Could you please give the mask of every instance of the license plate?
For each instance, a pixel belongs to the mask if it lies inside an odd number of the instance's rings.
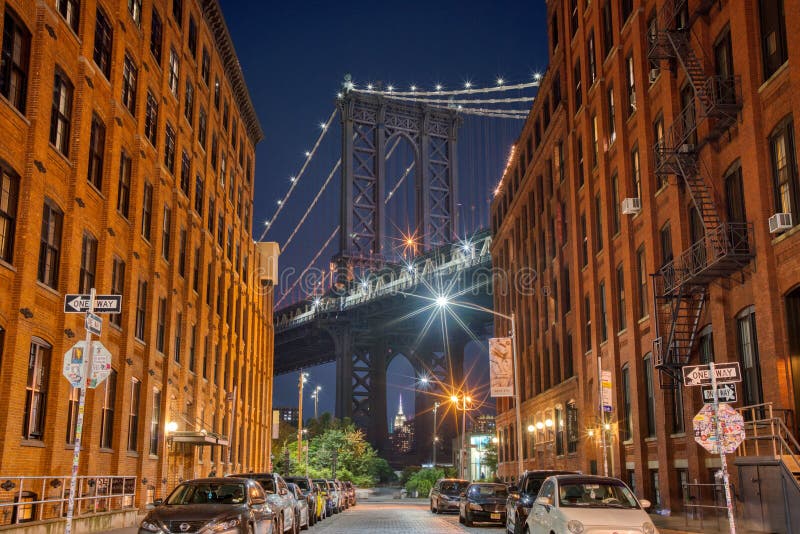
[[[501,518],[501,514],[499,513],[491,513],[490,518],[493,519],[499,519]]]

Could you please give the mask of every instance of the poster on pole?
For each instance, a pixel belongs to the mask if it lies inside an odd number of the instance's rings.
[[[612,376],[610,371],[604,370],[601,373],[602,408],[604,412],[611,412],[613,408],[612,381]]]
[[[489,345],[490,373],[490,395],[493,397],[509,397],[514,395],[513,380],[513,363],[512,340],[509,336],[501,338],[489,338]]]

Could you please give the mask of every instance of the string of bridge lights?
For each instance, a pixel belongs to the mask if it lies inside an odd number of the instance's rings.
[[[297,284],[301,282],[306,274],[313,266],[341,229],[339,224],[333,231],[325,242],[294,282],[282,295],[273,308],[278,309],[280,305],[292,292],[297,285]]]

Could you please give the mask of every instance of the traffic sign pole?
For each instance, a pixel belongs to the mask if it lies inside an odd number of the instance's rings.
[[[86,330],[84,361],[84,370],[79,395],[78,410],[75,434],[75,443],[74,447],[66,521],[64,534],[71,534],[74,511],[78,469],[81,446],[82,429],[84,416],[86,392],[92,368],[93,351],[91,330]],[[93,287],[90,292],[89,304],[87,313],[91,313],[94,308],[95,290]]]
[[[719,449],[721,462],[721,469],[724,487],[729,524],[730,534],[736,534],[735,521],[730,489],[729,475],[728,473],[726,456],[723,445],[721,424],[719,416],[719,399],[715,369],[715,365],[713,361],[709,363],[711,384],[713,395],[713,401],[715,422],[716,442]]]

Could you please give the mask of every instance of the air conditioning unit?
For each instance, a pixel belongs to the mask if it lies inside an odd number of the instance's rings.
[[[626,215],[635,215],[641,212],[641,202],[640,198],[636,197],[622,199],[622,213]]]
[[[693,144],[685,143],[678,148],[678,153],[685,154],[691,153],[695,151],[695,147]]]
[[[655,82],[659,75],[660,71],[658,68],[651,68],[649,72],[649,81],[651,84]]]
[[[778,233],[785,231],[789,229],[793,226],[791,213],[776,213],[769,218],[769,229],[771,234]]]

